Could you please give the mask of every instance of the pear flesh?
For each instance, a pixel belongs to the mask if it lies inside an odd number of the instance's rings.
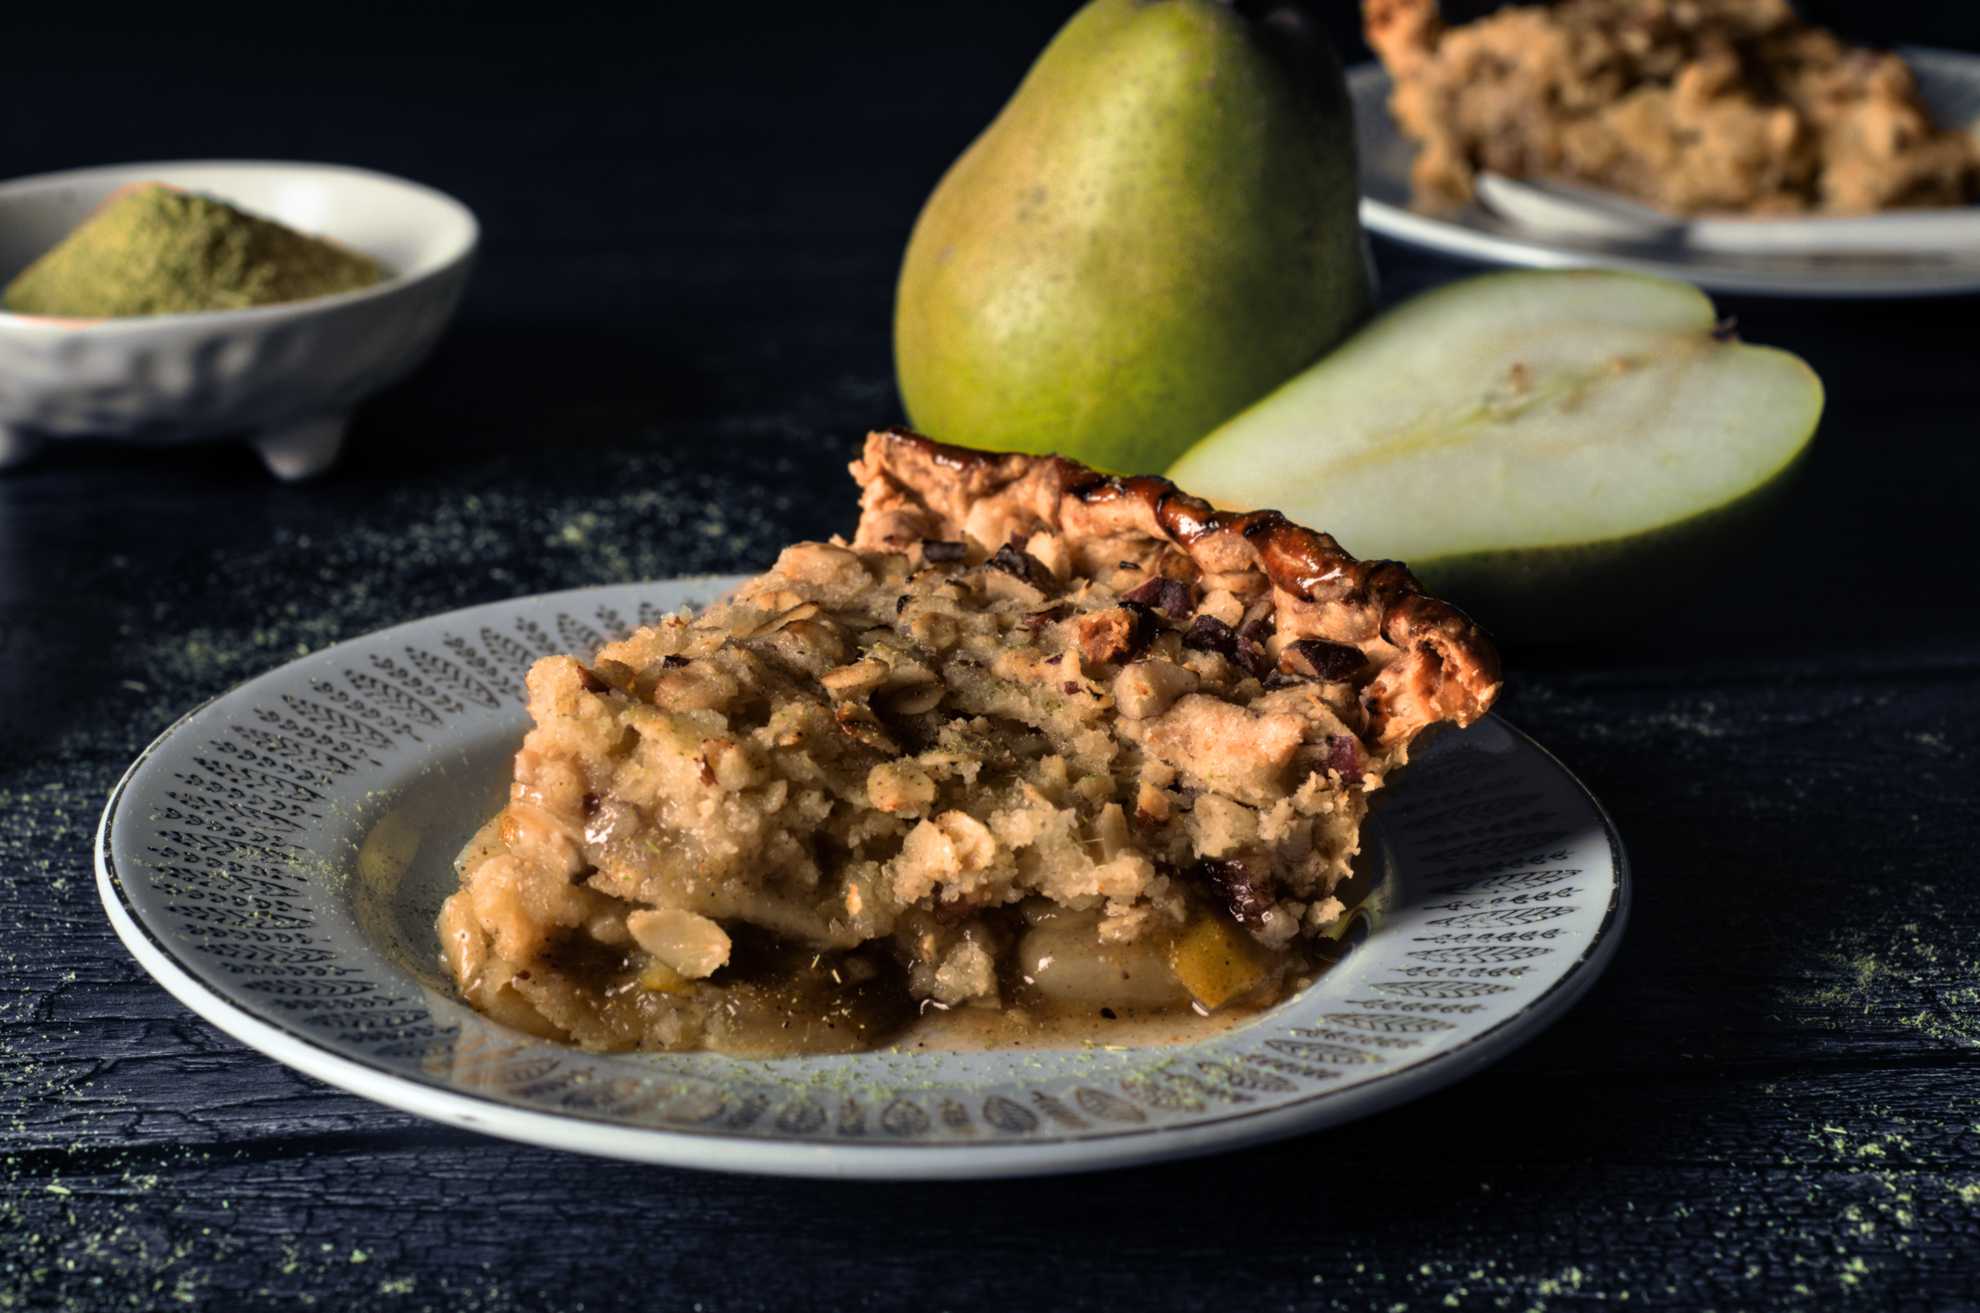
[[[1104,468],[1134,473],[1163,467],[1197,438],[1315,359],[1366,315],[1369,279],[1358,215],[1352,120],[1340,70],[1318,22],[1289,2],[1246,9],[1212,0],[1095,0],[1077,13],[1043,52],[1008,104],[942,179],[916,223],[897,286],[895,345],[900,390],[915,427],[951,442],[999,449],[1060,452]]]
[[[1708,298],[1687,284],[1623,273],[1575,271],[1496,274],[1461,281],[1404,303],[1193,447],[1168,472],[1181,487],[1226,507],[1276,506],[1296,521],[1330,532],[1355,555],[1403,559],[1429,585],[1467,606],[1489,627],[1522,631],[1581,628],[1585,618],[1629,616],[1659,588],[1687,577],[1698,553],[1780,480],[1813,437],[1825,400],[1819,377],[1793,354],[1728,339]]]

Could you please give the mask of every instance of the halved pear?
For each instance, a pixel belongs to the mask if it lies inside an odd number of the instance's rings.
[[[1225,507],[1275,506],[1296,522],[1327,531],[1358,556],[1403,559],[1433,592],[1451,598],[1503,635],[1574,634],[1628,624],[1659,592],[1670,593],[1744,528],[1809,444],[1824,406],[1822,382],[1799,357],[1731,339],[1706,296],[1688,284],[1619,272],[1575,271],[1493,274],[1467,279],[1425,294],[1389,311],[1324,358],[1195,444],[1168,472],[1180,487]]]

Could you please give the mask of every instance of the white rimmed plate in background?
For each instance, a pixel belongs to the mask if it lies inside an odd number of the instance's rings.
[[[718,596],[737,580],[690,579],[585,589],[481,606],[389,629],[294,661],[190,713],[145,751],[113,792],[97,834],[98,887],[115,930],[140,963],[190,1009],[279,1062],[371,1099],[451,1124],[530,1143],[641,1161],[770,1174],[886,1178],[981,1177],[1063,1172],[1200,1154],[1330,1126],[1398,1104],[1473,1073],[1531,1038],[1579,999],[1614,954],[1629,903],[1623,848],[1598,804],[1556,760],[1495,717],[1431,742],[1403,776],[1364,846],[1386,856],[1386,909],[1368,938],[1305,993],[1232,1030],[1182,1046],[954,1053],[891,1052],[747,1061],[711,1054],[594,1054],[535,1039],[487,1021],[456,999],[440,968],[433,922],[440,900],[456,886],[451,859],[505,796],[510,760],[528,722],[519,697],[523,672],[539,654],[589,650],[636,624]]]
[[[1601,266],[1677,278],[1717,291],[1796,297],[1907,297],[1980,292],[1980,207],[1846,219],[1764,220],[1742,231],[1743,220],[1716,220],[1689,240],[1680,227],[1656,227],[1623,198],[1590,199],[1576,189],[1515,185],[1504,189],[1499,209],[1475,201],[1452,215],[1430,215],[1411,210],[1410,168],[1416,148],[1397,128],[1387,106],[1392,83],[1379,64],[1364,64],[1348,71],[1357,129],[1363,222],[1372,232],[1437,253],[1497,265],[1545,268]],[[1921,92],[1943,125],[1980,125],[1980,55],[1908,47],[1899,52],[1916,73]],[[1826,224],[1838,237],[1823,239]]]
[[[68,437],[105,437],[160,444],[236,434],[254,444],[271,470],[283,478],[302,478],[326,468],[339,453],[352,408],[415,368],[433,349],[460,300],[478,239],[477,223],[464,205],[431,188],[376,172],[333,165],[254,161],[126,163],[0,182],[0,285],[76,228],[115,189],[152,180],[213,196],[311,235],[326,237],[382,261],[390,276],[373,287],[310,300],[236,310],[78,321],[0,313],[0,467],[28,458],[46,441]]]

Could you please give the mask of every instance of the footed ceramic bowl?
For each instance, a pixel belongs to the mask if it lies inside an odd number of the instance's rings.
[[[327,237],[382,261],[392,276],[371,288],[305,301],[239,310],[95,320],[62,320],[0,312],[0,466],[21,462],[51,439],[98,436],[161,444],[237,435],[254,444],[271,471],[283,478],[309,477],[335,461],[353,408],[421,363],[437,342],[461,297],[479,235],[468,208],[431,188],[379,173],[331,165],[244,161],[139,163],[47,174],[0,183],[0,284],[4,284],[83,221],[106,196],[127,183],[155,181],[211,195],[309,234]]]

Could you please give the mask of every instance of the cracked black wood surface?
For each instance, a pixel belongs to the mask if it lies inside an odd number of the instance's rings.
[[[1830,384],[1824,432],[1770,536],[1701,579],[1680,608],[1609,644],[1515,650],[1504,712],[1577,771],[1618,820],[1636,868],[1634,921],[1611,972],[1571,1015],[1499,1067],[1434,1096],[1338,1130],[1192,1163],[1020,1183],[857,1185],[728,1177],[597,1161],[450,1131],[320,1085],[234,1043],[175,1003],[119,948],[96,901],[88,846],[106,792],[142,745],[186,708],[302,651],[441,609],[550,588],[762,565],[784,541],[848,528],[853,504],[842,466],[865,428],[898,418],[887,362],[890,285],[909,222],[937,171],[996,105],[1063,11],[1041,3],[957,16],[906,7],[859,27],[818,8],[700,14],[691,30],[581,6],[558,23],[443,5],[379,50],[385,6],[352,9],[353,28],[268,60],[278,37],[237,27],[213,43],[132,11],[92,57],[147,104],[68,95],[66,65],[16,71],[13,101],[62,107],[0,120],[6,172],[200,154],[348,159],[414,175],[461,195],[482,214],[487,249],[459,323],[431,366],[362,413],[346,463],[319,484],[277,487],[238,449],[150,453],[83,445],[0,482],[0,1308],[317,1307],[407,1309],[1186,1309],[1961,1308],[1980,1302],[1980,821],[1980,589],[1974,584],[1980,455],[1973,301],[1841,306],[1729,301],[1747,336],[1803,352]],[[1398,249],[1377,247],[1391,297],[1462,272]],[[35,20],[49,42],[81,31],[60,16]]]

